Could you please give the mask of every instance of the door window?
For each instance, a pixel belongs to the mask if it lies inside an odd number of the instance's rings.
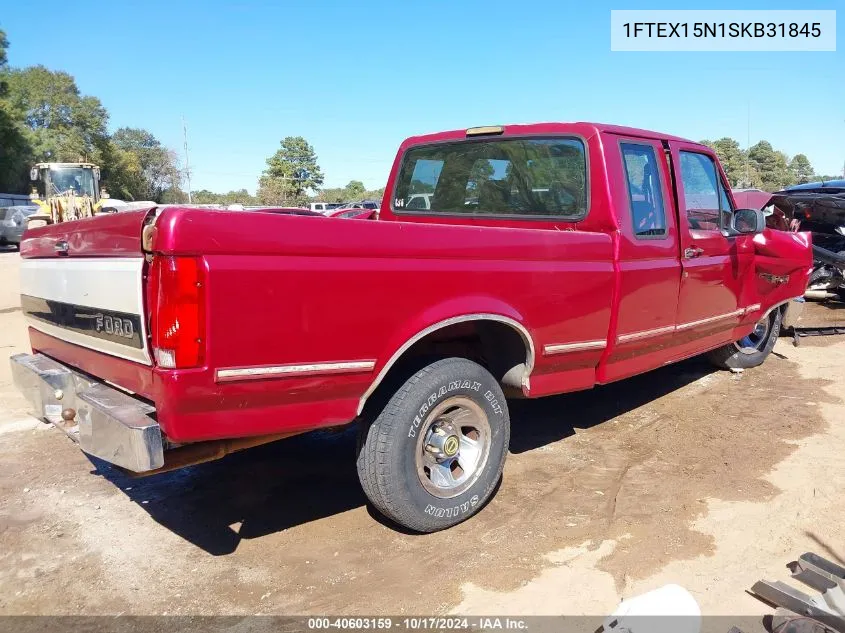
[[[649,145],[622,143],[620,146],[624,163],[634,235],[639,239],[660,238],[665,236],[667,232],[661,183],[659,173],[659,167],[653,147]]]
[[[730,226],[731,215],[733,214],[734,208],[731,202],[730,196],[727,193],[727,191],[722,182],[721,178],[718,178],[717,185],[719,190],[720,208],[722,218],[721,229]]]
[[[719,231],[732,212],[730,199],[718,173],[715,163],[710,156],[701,153],[681,151],[680,156],[681,177],[684,191],[684,199],[688,222],[690,229]]]

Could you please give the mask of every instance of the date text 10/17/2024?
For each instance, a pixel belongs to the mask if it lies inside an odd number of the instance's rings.
[[[519,618],[494,616],[486,617],[442,616],[404,616],[400,618],[382,617],[313,617],[307,619],[307,628],[312,631],[329,630],[339,630],[360,631],[364,630],[427,631],[441,631],[445,630],[464,631],[486,631],[493,630],[528,631],[528,623],[525,619]]]

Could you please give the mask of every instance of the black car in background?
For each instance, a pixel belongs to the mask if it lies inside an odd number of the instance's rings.
[[[769,204],[781,212],[773,217],[779,217],[793,230],[808,231],[812,233],[814,257],[814,268],[808,284],[808,296],[823,298],[837,295],[845,301],[845,179],[799,184],[774,193]]]

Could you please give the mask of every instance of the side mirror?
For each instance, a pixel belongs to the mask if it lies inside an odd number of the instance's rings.
[[[30,171],[30,179],[31,181],[35,181],[39,180],[39,172],[38,168],[33,167]]]
[[[762,232],[766,228],[765,216],[762,210],[752,209],[738,209],[731,215],[730,225],[728,231],[729,235],[757,234]]]

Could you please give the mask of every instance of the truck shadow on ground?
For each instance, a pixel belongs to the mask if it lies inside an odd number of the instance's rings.
[[[351,427],[339,432],[315,432],[243,451],[220,460],[146,478],[133,478],[101,461],[91,458],[98,472],[144,509],[158,523],[211,555],[220,556],[234,552],[242,539],[254,539],[305,524],[363,506],[366,500],[359,486],[354,460],[357,429]],[[574,428],[588,428],[605,422],[678,389],[714,371],[706,361],[697,358],[657,370],[637,377],[587,391],[535,400],[516,400],[509,402],[512,424],[511,453],[523,453],[574,435]]]

